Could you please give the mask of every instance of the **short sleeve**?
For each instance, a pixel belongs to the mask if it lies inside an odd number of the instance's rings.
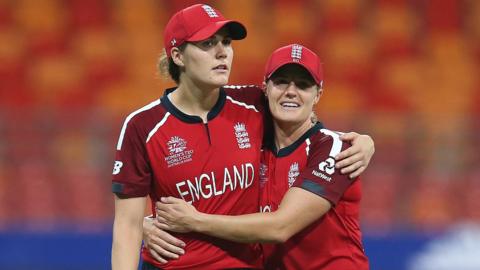
[[[328,135],[320,133],[312,136],[312,141],[309,147],[309,154],[307,160],[307,164],[298,177],[293,186],[302,188],[320,196],[326,199],[335,206],[353,181],[347,175],[341,174],[339,170],[335,168],[335,161],[334,156],[348,146],[342,142],[337,134],[327,130]],[[323,128],[320,132],[326,132]]]
[[[120,196],[129,197],[142,197],[148,195],[151,187],[152,175],[145,144],[144,133],[141,129],[137,127],[135,121],[131,121],[127,118],[122,128],[117,146],[114,165],[113,169],[112,192]]]
[[[235,100],[255,107],[255,109],[263,114],[265,113],[266,103],[266,99],[263,91],[260,87],[253,85],[247,85],[241,86],[229,85],[224,87],[225,91],[227,95],[231,97]]]

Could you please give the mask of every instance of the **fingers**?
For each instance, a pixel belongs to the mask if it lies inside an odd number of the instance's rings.
[[[356,148],[358,147],[352,146],[337,154],[335,157],[335,160],[338,161],[341,161],[348,157],[349,157],[359,152],[359,149]],[[340,163],[340,164],[337,162],[336,164],[336,168],[340,168],[346,165],[345,162]]]
[[[173,236],[169,233],[162,230],[160,235],[159,233],[159,235],[163,240],[169,244],[174,246],[176,248],[172,251],[178,250],[177,254],[183,254],[183,252],[184,252],[182,248],[186,246],[185,242],[184,242],[177,238]],[[156,221],[154,222],[155,226],[159,227],[163,224],[160,222]]]
[[[161,239],[157,237],[153,237],[152,240],[153,241],[149,246],[150,250],[154,250],[159,256],[167,260],[171,259],[175,259],[179,258],[179,256],[183,254],[183,249],[176,247],[167,243]]]
[[[166,212],[157,209],[157,215],[155,223],[154,223],[156,227],[164,231],[169,231],[180,232],[182,231],[178,231],[176,227],[174,227],[172,223],[171,223],[168,215]],[[184,245],[184,243],[177,239],[179,241]],[[179,244],[175,244],[175,245],[180,246]],[[172,238],[174,238],[173,235]],[[175,242],[178,243],[180,242]]]
[[[179,203],[184,202],[184,200],[177,198],[169,196],[170,197],[161,197],[160,200],[162,203],[172,204],[173,203]]]
[[[171,243],[172,239],[168,238],[171,237],[168,233],[164,232],[168,237],[163,236],[160,238],[155,239],[155,243],[165,250],[165,256],[169,257],[170,258],[178,258],[179,255],[183,255],[185,253],[183,248]]]
[[[162,210],[167,211],[165,210],[170,209],[172,208],[172,204],[178,204],[184,202],[183,200],[172,197],[163,197],[159,199],[161,200],[155,203],[156,208]]]
[[[160,263],[163,264],[167,263],[167,260],[166,260],[159,255],[155,250],[149,247],[148,249],[153,258]]]
[[[349,175],[350,178],[353,179],[357,177],[363,173],[367,167],[365,166],[360,166],[359,168],[354,171],[354,172]]]
[[[360,168],[365,167],[361,161],[358,161],[346,167],[341,169],[340,172],[343,174],[349,174],[350,179],[351,178],[355,178],[354,177],[359,174],[365,170]],[[357,171],[360,169],[361,169],[361,171]]]
[[[163,230],[166,230],[169,231],[174,229],[172,228],[166,223],[159,223],[158,227]]]
[[[157,229],[154,234],[150,236],[150,241],[145,241],[145,244],[154,257],[153,250],[157,256],[166,259],[177,259],[181,255],[185,254],[183,247],[185,247],[185,243],[169,234],[169,233],[162,230]],[[155,224],[156,228],[161,228],[163,224]]]
[[[365,161],[363,153],[359,152],[354,152],[354,150],[348,150],[348,149],[344,151],[348,151],[347,154],[349,154],[349,155],[342,159],[336,162],[335,167],[338,169],[342,168],[341,173],[349,173],[349,171],[343,170],[345,168],[353,164],[358,162],[362,162],[361,166],[362,165],[365,165],[364,162]],[[349,153],[352,152],[354,153]]]
[[[166,217],[165,219],[164,213],[166,212],[161,211],[157,211],[157,223],[156,221],[155,226],[157,226],[157,228],[160,224],[164,223],[167,223],[168,221]]]
[[[184,254],[183,249],[175,246],[163,240],[155,235],[151,235],[149,241],[144,240],[144,244],[154,258],[161,263],[165,263],[169,260],[174,259],[178,259],[180,255]],[[157,235],[162,235],[162,231],[157,230]]]
[[[167,206],[160,206],[162,207],[156,208],[157,219],[158,221],[160,217],[165,219],[169,219],[171,218],[171,214],[169,214],[173,212],[173,209],[171,207]]]
[[[359,136],[361,136],[358,133],[354,132],[347,132],[349,133],[345,133],[340,135],[340,139],[343,141],[351,141],[355,139]]]

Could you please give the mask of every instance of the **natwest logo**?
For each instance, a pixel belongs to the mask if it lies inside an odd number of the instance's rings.
[[[324,161],[320,162],[318,166],[318,172],[317,170],[313,170],[312,174],[328,182],[332,182],[332,178],[331,176],[335,171],[335,160],[333,157],[329,157]]]
[[[167,143],[167,147],[169,151],[169,155],[165,157],[165,161],[167,162],[167,166],[170,167],[182,164],[188,162],[192,160],[193,150],[188,150],[187,147],[187,141],[178,136],[173,136]]]
[[[331,175],[334,173],[335,169],[335,161],[332,157],[328,157],[326,160],[320,163],[319,163],[318,167],[319,169],[320,170],[327,173],[327,174]]]

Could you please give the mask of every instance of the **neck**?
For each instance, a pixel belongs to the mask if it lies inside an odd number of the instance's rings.
[[[200,86],[194,83],[190,80],[182,80],[182,82],[175,91],[169,94],[169,98],[172,103],[180,110],[185,113],[189,115],[194,115],[198,116],[203,119],[204,122],[207,122],[207,117],[208,113],[214,106],[218,100],[219,94],[220,92],[218,87],[211,87]]]
[[[275,143],[277,150],[287,147],[294,143],[297,140],[304,134],[314,125],[309,118],[305,121],[301,123],[297,123],[293,124],[291,122],[285,123],[277,121],[274,121],[274,137]]]

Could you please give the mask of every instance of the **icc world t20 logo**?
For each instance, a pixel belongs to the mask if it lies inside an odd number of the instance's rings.
[[[170,154],[174,154],[179,153],[185,150],[186,148],[186,141],[183,139],[177,136],[174,136],[169,140],[167,144]]]
[[[192,161],[193,150],[187,148],[187,141],[179,136],[174,136],[166,143],[169,154],[165,158],[166,163],[168,168],[188,162]]]

